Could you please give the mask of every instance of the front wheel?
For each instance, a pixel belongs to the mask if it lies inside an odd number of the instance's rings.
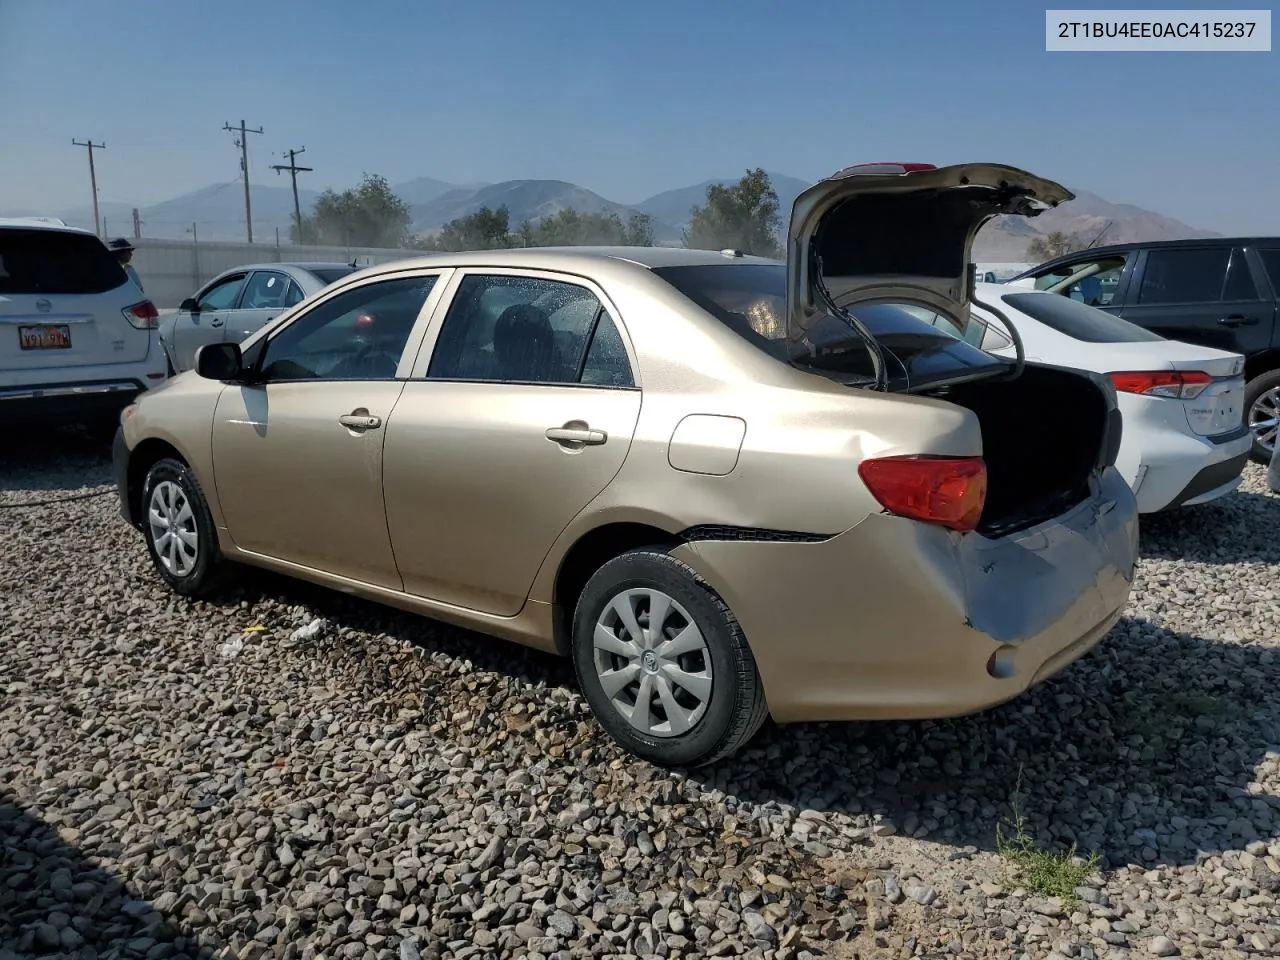
[[[217,539],[208,505],[198,481],[187,465],[176,459],[166,458],[158,461],[149,469],[144,482],[141,503],[144,534],[149,554],[155,568],[171,589],[182,595],[191,597],[207,595],[217,586],[221,571],[221,561]]]
[[[1263,373],[1247,383],[1245,394],[1245,403],[1247,424],[1253,436],[1251,455],[1254,462],[1266,465],[1270,462],[1277,438],[1278,419],[1280,415],[1280,369]]]
[[[579,683],[598,721],[612,737],[631,753],[662,766],[703,766],[733,754],[754,736],[766,718],[767,708],[758,670],[741,628],[727,606],[689,566],[658,548],[632,550],[604,564],[588,581],[575,610],[572,655]]]

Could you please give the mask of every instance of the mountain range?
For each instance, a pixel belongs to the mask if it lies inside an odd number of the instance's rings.
[[[560,180],[511,180],[494,183],[453,183],[422,176],[391,187],[410,206],[413,233],[433,232],[452,219],[469,215],[485,207],[508,206],[512,227],[571,208],[581,212],[614,213],[624,220],[638,212],[650,214],[658,243],[678,243],[693,207],[705,201],[708,185],[733,183],[735,178],[708,181],[659,193],[635,205],[612,201],[584,187]],[[976,240],[974,254],[977,261],[1024,260],[1029,241],[1054,230],[1094,238],[1106,243],[1216,236],[1220,235],[1132,205],[1113,203],[1087,191],[1077,190],[1075,199],[1036,218],[1000,217],[985,226]],[[239,181],[206,187],[138,210],[143,237],[186,239],[194,234],[202,241],[240,241],[244,240],[243,189]],[[281,242],[287,243],[293,216],[293,196],[289,187],[260,184],[250,186],[255,242],[274,243],[278,229]],[[133,235],[132,206],[104,200],[99,207],[109,235]],[[770,173],[784,220],[796,196],[811,184],[806,180],[778,173]],[[7,216],[53,215],[75,225],[92,226],[92,211],[87,205],[58,212],[13,209],[0,211]],[[310,210],[320,192],[301,188],[298,195],[304,215]]]

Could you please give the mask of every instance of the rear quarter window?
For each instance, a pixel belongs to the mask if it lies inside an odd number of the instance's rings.
[[[0,294],[93,294],[106,292],[122,286],[128,280],[124,270],[96,236],[51,230],[0,228]]]
[[[1163,337],[1104,311],[1069,298],[1053,294],[1029,293],[1005,294],[1002,298],[1005,303],[1035,320],[1065,335],[1084,342],[1097,343],[1115,343],[1161,341]]]

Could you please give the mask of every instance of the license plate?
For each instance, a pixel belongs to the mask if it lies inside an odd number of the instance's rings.
[[[20,348],[24,350],[53,349],[67,349],[71,347],[70,329],[69,325],[43,325],[39,326],[23,326],[19,327]]]

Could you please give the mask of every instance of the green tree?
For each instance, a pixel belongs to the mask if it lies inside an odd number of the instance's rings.
[[[572,209],[564,209],[533,224],[525,223],[521,229],[521,238],[530,246],[632,245],[637,246],[651,246],[653,242],[652,219],[646,214],[632,214],[625,224],[616,212],[581,213]]]
[[[1026,256],[1030,261],[1043,262],[1079,250],[1086,249],[1089,245],[1088,241],[1076,234],[1070,234],[1060,231],[1054,231],[1034,239],[1028,244]]]
[[[484,206],[473,214],[448,221],[435,236],[418,238],[416,245],[424,249],[444,251],[456,251],[506,248],[513,245],[510,229],[508,208],[504,205],[495,210]]]
[[[636,246],[654,246],[654,239],[653,220],[650,214],[644,213],[636,213],[629,217],[624,241],[625,245]]]
[[[706,204],[693,209],[690,225],[684,232],[684,245],[691,248],[704,249],[735,249],[747,254],[771,257],[781,257],[782,250],[778,238],[780,228],[779,201],[767,173],[761,168],[747,170],[745,176],[735,185],[714,184],[708,187]]]
[[[453,251],[518,247],[577,246],[588,245],[653,245],[652,219],[646,214],[633,214],[625,224],[617,213],[584,213],[568,208],[536,221],[526,221],[512,232],[508,209],[504,206],[495,210],[485,207],[474,213],[446,223],[436,235],[412,238],[410,245],[423,250]]]
[[[357,187],[340,192],[328,189],[316,199],[311,215],[291,230],[296,241],[326,244],[398,248],[405,244],[411,219],[409,206],[392,191],[386,177],[366,173]]]

